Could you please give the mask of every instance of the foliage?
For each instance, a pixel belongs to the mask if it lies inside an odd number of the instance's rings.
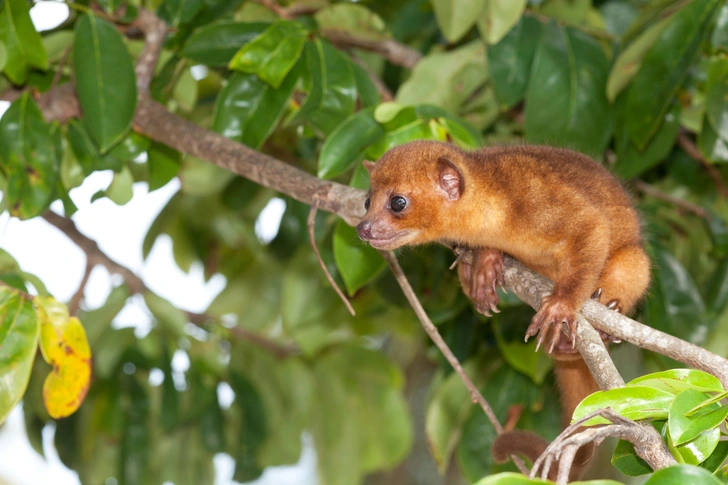
[[[471,483],[540,483],[500,472],[512,469],[493,463],[488,452],[496,433],[443,359],[431,349],[379,254],[359,242],[350,226],[321,214],[315,238],[328,268],[350,296],[357,316],[350,316],[322,276],[307,241],[307,206],[284,196],[286,207],[276,239],[265,245],[254,234],[255,221],[275,193],[134,131],[137,86],[133,67],[143,47],[131,25],[141,8],[152,10],[169,26],[150,94],[178,116],[322,177],[366,189],[369,180],[359,161],[378,158],[390,147],[415,139],[448,140],[466,148],[520,140],[576,148],[602,161],[640,192],[636,194],[655,271],[651,290],[638,315],[643,322],[724,355],[728,355],[728,207],[723,179],[728,156],[728,5],[718,0],[407,0],[306,4],[311,15],[279,15],[250,0],[107,0],[74,2],[70,18],[54,31],[38,33],[31,23],[26,1],[6,0],[0,4],[0,92],[25,89],[0,119],[0,208],[23,220],[43,215],[53,201],[61,200],[68,217],[76,210],[68,194],[94,171],[113,170],[113,183],[95,195],[124,205],[132,198],[132,183],[146,182],[153,191],[178,176],[182,187],[150,226],[142,251],[146,257],[162,233],[172,237],[175,261],[183,271],[202,264],[207,278],[219,272],[228,282],[201,319],[128,282],[115,288],[102,307],[78,311],[78,320],[48,297],[41,281],[23,272],[7,253],[0,257],[0,376],[0,420],[25,395],[24,411],[30,440],[40,452],[41,430],[49,421],[74,411],[54,406],[60,392],[77,404],[86,392],[90,347],[94,378],[79,412],[57,421],[56,444],[64,464],[77,471],[83,483],[100,483],[113,476],[121,483],[213,483],[212,456],[223,451],[235,459],[235,480],[249,482],[270,466],[297,462],[303,433],[313,438],[321,484],[354,485],[373,473],[385,484],[394,466],[413,474],[423,459],[414,439],[425,429],[431,453],[422,483],[440,483],[435,471],[455,467]],[[512,406],[522,405],[518,426],[552,439],[559,431],[559,409],[547,359],[521,340],[532,311],[509,295],[501,295],[501,313],[489,319],[475,313],[448,268],[454,258],[440,246],[400,253],[401,264],[434,322],[503,422]],[[678,461],[717,471],[728,452],[717,438],[728,409],[716,400],[725,394],[718,382],[698,372],[670,371],[636,379],[626,389],[596,394],[582,404],[581,413],[608,404],[636,419],[654,419]],[[46,121],[33,93],[46,93],[73,80],[84,116],[62,123]],[[134,291],[141,291],[155,323],[144,338],[110,324]],[[628,377],[675,367],[670,360],[621,345],[617,363]],[[393,41],[424,55],[411,70],[361,46]],[[655,473],[648,483],[711,483],[708,473],[684,465]],[[647,472],[626,443],[620,443],[612,461],[628,475]],[[187,353],[191,367],[181,375],[171,369],[175,353]],[[218,389],[231,389],[236,398],[229,407],[218,401]],[[410,383],[428,381],[428,400]],[[52,373],[36,354],[39,337],[43,356],[54,366]],[[340,31],[363,42],[342,45]],[[392,101],[382,102],[381,85],[392,92]],[[74,351],[57,353],[58,339]],[[165,376],[161,384],[150,384],[152,374]]]

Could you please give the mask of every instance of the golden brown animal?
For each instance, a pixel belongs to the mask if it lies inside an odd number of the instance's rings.
[[[582,359],[573,350],[573,342],[561,333],[562,322],[575,335],[575,315],[590,296],[621,312],[630,312],[645,293],[650,279],[650,262],[643,248],[638,216],[628,195],[610,172],[587,156],[571,150],[540,146],[502,146],[466,151],[442,142],[418,141],[396,147],[384,154],[378,163],[364,162],[371,176],[371,191],[366,203],[367,213],[357,228],[359,236],[376,248],[391,250],[402,246],[438,242],[450,242],[473,250],[473,262],[459,265],[459,276],[464,290],[481,313],[497,312],[498,297],[495,286],[503,283],[503,253],[508,254],[555,282],[554,292],[544,298],[526,333],[526,338],[538,334],[538,345],[547,340],[549,352],[553,351],[557,381],[562,397],[565,424],[570,420],[574,409],[584,397],[598,389]]]

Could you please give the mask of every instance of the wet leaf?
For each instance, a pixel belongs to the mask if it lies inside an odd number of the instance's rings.
[[[629,419],[636,420],[652,418],[653,419],[662,419],[667,418],[669,408],[675,396],[673,394],[650,387],[632,386],[633,387],[618,388],[605,391],[599,391],[585,398],[574,411],[573,420],[578,420],[597,410],[609,407],[618,414]],[[609,423],[609,421],[599,416],[587,421],[586,426]]]

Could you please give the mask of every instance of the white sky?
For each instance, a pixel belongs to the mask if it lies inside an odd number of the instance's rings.
[[[104,198],[90,204],[90,198],[97,190],[107,188],[114,174],[108,171],[94,173],[84,181],[82,186],[72,190],[70,195],[79,210],[73,217],[79,230],[96,241],[108,256],[131,269],[140,276],[151,290],[183,309],[198,312],[204,311],[215,296],[225,286],[225,278],[217,274],[205,284],[201,264],[194,265],[189,274],[183,273],[174,263],[169,236],[159,238],[146,261],[142,261],[142,241],[151,223],[170,198],[180,188],[177,178],[156,192],[148,193],[146,183],[134,184],[134,198],[124,206],[119,206]],[[0,246],[16,259],[23,270],[37,275],[58,301],[68,301],[78,288],[85,266],[85,255],[61,232],[40,218],[24,221],[13,219],[6,212],[0,216]],[[11,485],[37,485],[51,483],[58,485],[78,485],[77,475],[63,466],[52,444],[53,428],[44,429],[44,459],[32,449],[25,434],[22,412],[18,406],[0,429],[0,483]],[[297,466],[269,468],[254,485],[316,484],[315,463],[316,457],[309,439],[304,439],[304,451]],[[95,308],[104,303],[113,285],[119,284],[118,277],[111,278],[105,269],[96,267],[86,287],[84,307]],[[31,9],[31,18],[39,31],[54,28],[68,16],[68,7],[62,3],[41,1]],[[114,326],[135,326],[142,332],[151,325],[151,316],[141,297],[132,297],[114,321]],[[285,204],[279,199],[275,199],[260,216],[264,224],[255,226],[260,239],[269,240],[275,235]],[[231,484],[235,462],[228,455],[220,454],[215,457],[216,485]],[[62,214],[62,205],[57,201],[51,208]],[[0,117],[7,108],[8,103],[0,103]],[[226,400],[224,387],[220,396]]]

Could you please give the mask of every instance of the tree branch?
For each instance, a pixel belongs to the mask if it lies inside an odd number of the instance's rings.
[[[646,423],[638,423],[623,417],[609,408],[598,410],[571,424],[550,444],[534,464],[529,476],[534,479],[540,467],[541,471],[540,475],[543,480],[548,477],[551,465],[554,461],[559,460],[558,484],[566,484],[576,451],[581,447],[593,442],[598,446],[606,437],[616,437],[629,441],[634,444],[636,453],[642,458],[655,470],[673,465],[677,462],[664,444],[660,436],[652,426]],[[583,428],[582,426],[595,417],[602,417],[610,420],[613,424],[604,426]]]
[[[423,56],[421,52],[397,41],[393,39],[377,40],[364,39],[350,34],[349,32],[335,29],[327,29],[321,34],[339,48],[346,49],[356,48],[377,53],[381,55],[391,63],[409,69],[413,69],[416,64],[421,60]]]
[[[689,201],[665,193],[657,189],[651,185],[640,180],[635,180],[634,185],[636,189],[645,194],[657,199],[662,200],[671,204],[678,208],[691,213],[699,217],[704,218],[708,218],[708,211],[702,207]]]
[[[581,309],[582,315],[597,329],[607,334],[645,349],[657,352],[695,368],[708,372],[716,376],[724,386],[728,386],[728,360],[688,342],[637,322],[592,300],[588,300]],[[537,310],[543,297],[551,292],[554,284],[547,279],[528,269],[521,263],[510,257],[505,257],[504,264],[506,285],[522,300]],[[605,362],[596,362],[597,367]]]
[[[469,393],[472,403],[478,403],[499,435],[504,432],[503,428],[492,408],[466,373],[458,360],[439,333],[436,327],[429,318],[392,251],[380,251],[390,268],[396,280],[427,334],[462,380]],[[520,457],[510,456],[522,473],[528,474],[528,470]]]
[[[94,240],[81,233],[71,219],[61,216],[51,211],[47,211],[43,216],[46,221],[61,231],[85,253],[87,258],[87,264],[85,276],[80,288],[69,304],[69,312],[74,315],[79,307],[74,302],[80,293],[82,294],[91,269],[97,265],[104,266],[110,273],[121,275],[132,294],[143,294],[150,291],[144,282],[130,269],[116,262],[103,252]],[[228,329],[234,337],[253,342],[282,358],[300,353],[296,347],[283,345],[269,339],[264,336],[236,326]],[[207,322],[216,321],[212,316],[191,312],[185,312],[189,321],[202,328]]]
[[[728,197],[728,188],[723,179],[719,170],[705,159],[698,148],[685,130],[681,129],[677,139],[679,146],[692,158],[701,164],[713,180],[719,193],[724,197]]]

